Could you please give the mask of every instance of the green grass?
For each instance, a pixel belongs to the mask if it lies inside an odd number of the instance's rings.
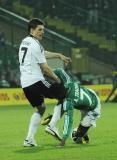
[[[28,124],[31,114],[32,116],[33,109],[29,106],[4,106],[0,107],[0,159],[3,160],[116,160],[117,158],[117,124],[116,126],[117,120],[117,104],[107,103],[109,104],[103,104],[102,107],[102,113],[101,117],[97,122],[97,126],[95,129],[91,129],[89,133],[90,137],[90,144],[82,144],[84,145],[73,144],[71,138],[69,138],[67,142],[65,147],[61,148],[57,148],[58,141],[57,141],[52,137],[44,132],[44,126],[40,127],[37,136],[36,134],[36,139],[38,144],[38,148],[26,148],[22,146],[22,144],[27,132]],[[79,112],[75,111],[74,116],[74,127],[76,127],[78,123],[79,119]],[[52,105],[48,107],[46,111],[45,116],[49,113],[53,111],[53,109]],[[62,131],[62,127],[63,119],[59,122],[58,126]]]

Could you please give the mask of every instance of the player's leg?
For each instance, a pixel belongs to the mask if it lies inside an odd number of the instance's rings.
[[[49,124],[47,125],[51,126],[51,128],[57,127],[56,126],[57,122],[59,121],[63,114],[63,112],[62,103],[59,102],[54,108],[54,112],[51,120]]]
[[[24,91],[25,95],[32,106],[33,107],[37,109],[37,111],[36,112],[32,114],[29,124],[28,131],[26,138],[24,142],[24,146],[36,146],[36,143],[34,137],[36,133],[40,123],[41,119],[41,118],[43,115],[45,111],[44,97],[41,95],[44,93],[42,92],[47,90],[48,93],[48,88],[41,82],[40,81],[36,83],[35,84],[30,86],[23,89]]]
[[[101,110],[101,105],[99,97],[95,94],[95,95],[97,99],[97,104],[94,110],[90,111],[85,110],[81,110],[81,120],[77,130],[77,137],[78,135],[77,143],[78,143],[82,142],[80,141],[83,140],[84,138],[85,142],[89,142],[88,132],[89,128],[94,127],[96,127],[96,122],[97,118],[101,117],[100,116]]]
[[[81,113],[81,118],[80,123],[77,129],[77,135],[78,139],[77,137],[77,143],[83,143],[84,142],[89,143],[88,131],[90,127],[90,125],[86,124],[84,124],[83,120],[86,115],[87,115],[87,111],[80,110],[82,111],[80,111]]]
[[[59,103],[55,106],[53,115],[50,122],[47,126],[45,130],[45,131],[55,137],[56,139],[61,140],[61,138],[59,134],[58,129],[56,127],[57,122],[59,121],[62,115],[62,105],[63,104]]]
[[[85,127],[80,124],[79,124],[78,128],[76,132],[76,137],[77,137],[75,142],[80,144],[85,143],[89,143],[89,140],[88,131],[90,127]]]
[[[73,130],[72,134],[72,138],[75,143],[79,143],[80,144],[85,143],[89,143],[89,138],[87,132],[88,134],[88,128],[89,130],[90,126],[84,126],[84,124],[81,124],[81,123],[86,115],[87,112],[80,110],[81,114],[81,118],[80,123],[78,126],[78,128]]]
[[[96,121],[100,116],[100,112],[101,106],[99,98],[97,96],[98,103],[96,107],[93,111],[88,111],[82,110],[81,113],[81,120],[77,130],[77,139],[76,143],[82,143],[83,141],[84,139],[87,144],[89,141],[88,132],[89,128],[94,127],[96,127]]]
[[[72,136],[72,140],[76,143],[80,144],[89,143],[89,139],[88,132],[87,134],[88,130],[87,131],[85,134],[85,136],[83,132],[85,132],[86,128],[84,127],[80,124],[79,124],[78,128],[76,128],[72,131],[72,135],[70,136]]]
[[[42,105],[38,106],[36,106],[37,110],[38,111],[32,114],[34,115],[32,115],[30,120],[29,127],[28,131],[27,136],[24,142],[24,146],[37,146],[35,139],[35,135],[37,132],[41,119],[41,118],[43,115],[45,111],[45,107],[46,108],[44,104],[44,102]]]

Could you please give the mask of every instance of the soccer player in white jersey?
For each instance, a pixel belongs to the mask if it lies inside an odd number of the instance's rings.
[[[23,39],[20,45],[19,52],[19,58],[21,77],[20,76],[21,81],[21,85],[23,89],[25,95],[28,100],[32,106],[36,108],[37,110],[32,116],[30,121],[28,133],[26,138],[24,142],[24,146],[37,146],[34,137],[37,131],[41,118],[43,115],[45,111],[45,107],[44,100],[45,97],[52,98],[50,89],[52,84],[49,83],[45,80],[44,75],[45,75],[54,81],[54,83],[58,84],[60,83],[60,79],[56,76],[52,70],[48,65],[46,61],[46,58],[59,58],[65,62],[66,63],[68,63],[72,60],[68,57],[65,57],[65,56],[59,53],[55,53],[49,52],[44,50],[43,46],[40,44],[40,40],[42,40],[44,32],[44,23],[40,19],[34,18],[28,22],[28,29],[29,35]]]

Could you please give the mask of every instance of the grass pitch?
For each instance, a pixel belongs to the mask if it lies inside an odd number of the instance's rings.
[[[38,145],[38,147],[34,148],[35,147],[26,148],[22,146],[24,140],[26,136],[28,127],[28,124],[33,111],[35,110],[29,106],[4,106],[0,107],[0,159],[3,160],[116,160],[117,158],[117,103],[110,103],[106,104],[102,104],[102,113],[101,117],[97,122],[97,127],[94,129],[90,129],[89,135],[90,137],[90,144],[74,144],[71,139],[70,136],[67,142],[65,147],[61,148],[58,148],[57,145],[59,142],[49,135],[46,134],[44,130],[45,128],[44,126],[40,126],[36,138]],[[74,126],[75,128],[78,124],[80,115],[78,111],[74,111]],[[48,105],[48,107],[44,116],[45,117],[48,113],[52,113],[53,111],[53,103],[52,105]],[[63,119],[59,122],[58,127],[62,130],[63,123]]]

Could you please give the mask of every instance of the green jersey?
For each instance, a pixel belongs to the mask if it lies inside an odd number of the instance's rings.
[[[89,111],[94,110],[97,105],[98,102],[97,97],[94,91],[91,90],[83,87],[77,82],[72,82],[72,80],[69,76],[64,70],[59,68],[59,69],[54,70],[54,72],[61,80],[65,87],[66,88],[68,89],[67,95],[65,99],[63,104],[63,108],[65,112],[65,118],[64,125],[63,138],[66,139],[69,135],[71,131],[73,120],[73,109],[85,110]]]
[[[96,107],[97,103],[97,97],[94,91],[91,90],[81,86],[79,83],[80,82],[73,82],[71,78],[69,76],[63,69],[59,68],[57,69],[55,69],[54,72],[61,80],[65,87],[66,89],[67,87],[68,91],[66,99],[71,99],[73,102],[75,110],[76,109],[83,110],[81,109],[86,110],[92,110]]]

